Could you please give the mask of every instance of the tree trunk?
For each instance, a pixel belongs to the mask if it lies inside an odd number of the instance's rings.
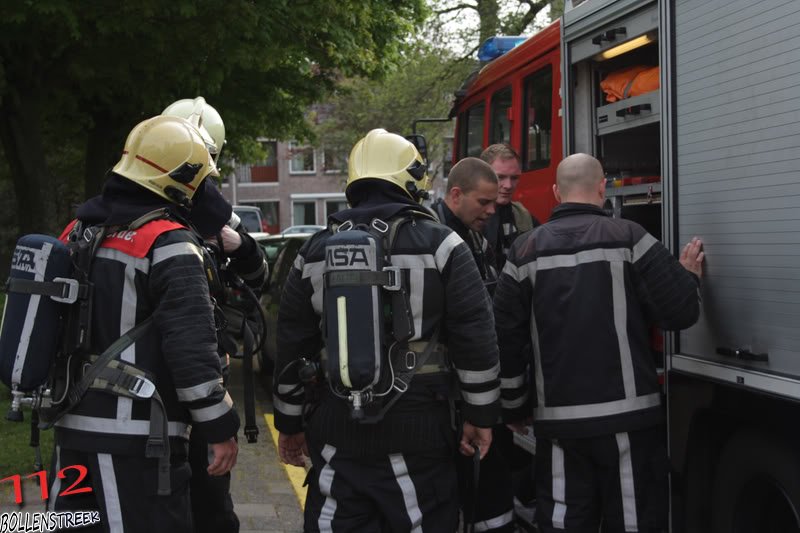
[[[87,198],[100,194],[108,173],[121,156],[124,139],[120,139],[121,126],[117,120],[105,111],[92,113],[93,125],[88,135],[85,166],[84,191]]]
[[[18,93],[5,95],[0,108],[0,135],[7,160],[17,201],[17,210],[18,230],[20,235],[31,233],[51,233],[56,231],[57,220],[50,216],[52,200],[49,191],[51,181],[45,158],[39,108],[39,93],[31,90],[22,90]]]
[[[479,43],[481,44],[487,39],[496,35],[500,26],[499,11],[499,7],[498,0],[476,0],[477,4],[477,9],[480,20],[480,26]]]

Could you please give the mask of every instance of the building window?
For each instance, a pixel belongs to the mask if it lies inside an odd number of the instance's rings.
[[[345,160],[338,151],[326,147],[323,151],[323,168],[326,173],[335,174],[343,173],[347,165]]]
[[[551,134],[553,85],[552,66],[548,65],[525,79],[524,83],[525,91],[524,95],[525,103],[523,122],[524,126],[523,135],[523,170],[530,170],[549,167],[551,158]]]
[[[459,159],[469,156],[479,157],[483,149],[483,138],[485,107],[485,102],[473,106],[463,113],[459,121],[460,125],[459,152]]]
[[[289,143],[288,149],[289,151],[289,170],[290,174],[313,174],[316,172],[315,159],[315,150],[310,145],[301,145],[293,141]]]
[[[250,167],[251,182],[278,182],[277,159],[277,143],[274,141],[261,141],[261,144],[266,153],[264,160],[254,164]]]
[[[292,225],[313,225],[317,224],[316,215],[316,204],[314,201],[302,202],[295,201],[293,204],[293,216]]]
[[[326,220],[331,215],[339,211],[347,209],[348,207],[346,200],[343,199],[339,200],[327,200],[325,203],[325,212]]]

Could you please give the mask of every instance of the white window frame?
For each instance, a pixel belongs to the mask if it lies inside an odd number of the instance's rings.
[[[326,150],[327,149],[323,148],[322,153],[322,167],[324,170],[325,174],[341,174],[345,173],[345,168],[328,169],[326,163]],[[342,163],[346,168],[347,164],[346,158],[339,158],[342,159]]]
[[[318,221],[318,217],[317,202],[316,198],[305,198],[301,199],[292,199],[291,214],[291,226],[299,225],[303,225],[308,224],[304,221],[299,222],[295,220],[295,205],[299,203],[308,204],[312,204],[314,211],[314,225],[319,225]]]
[[[316,150],[313,146],[305,144],[301,144],[296,141],[290,141],[288,144],[288,150],[290,155],[289,160],[289,175],[313,175],[317,173],[316,166]],[[308,148],[312,149],[312,170],[293,170],[294,153],[296,150]]]

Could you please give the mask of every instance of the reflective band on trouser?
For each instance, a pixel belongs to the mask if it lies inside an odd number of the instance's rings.
[[[552,516],[552,523],[554,528],[564,529],[564,521],[567,509],[565,500],[566,488],[565,463],[564,452],[556,441],[552,441],[552,494],[554,505]]]
[[[124,532],[122,517],[121,504],[119,496],[116,476],[113,463],[113,457],[109,454],[97,454],[106,513],[110,533],[120,533]]]
[[[398,484],[402,492],[406,510],[411,524],[411,533],[422,533],[422,514],[414,485],[409,475],[408,468],[402,454],[389,454],[390,462]]]
[[[637,531],[637,514],[633,467],[632,462],[630,441],[627,433],[617,433],[616,438],[619,454],[619,470],[622,505],[625,531]]]
[[[321,533],[332,532],[332,522],[337,506],[337,501],[332,497],[331,490],[335,472],[330,463],[336,452],[336,448],[326,444],[322,450],[321,454],[326,463],[320,472],[319,477],[318,484],[320,492],[326,499],[319,516],[318,521],[318,526]]]
[[[660,394],[656,392],[648,395],[627,399],[595,404],[554,407],[536,407],[535,412],[535,418],[540,421],[547,420],[567,420],[591,418],[621,414],[651,408],[660,405]]]
[[[509,510],[509,511],[501,515],[485,520],[473,523],[473,531],[478,532],[487,531],[493,529],[499,528],[507,524],[510,524],[513,520],[514,514],[513,510]]]
[[[54,476],[53,483],[50,489],[50,494],[54,496],[60,495],[61,485],[61,478],[57,476]],[[58,445],[55,446],[55,467],[56,472],[60,472],[61,468],[61,447]],[[54,511],[54,507],[56,500],[55,496],[47,500],[46,510],[50,511]]]
[[[352,388],[348,370],[348,346],[347,337],[348,333],[347,322],[347,302],[344,296],[337,297],[337,313],[339,360],[339,365],[340,377],[343,385],[349,388]]]

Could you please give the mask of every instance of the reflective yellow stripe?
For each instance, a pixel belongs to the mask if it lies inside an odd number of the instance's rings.
[[[350,388],[352,387],[348,371],[348,357],[347,326],[347,313],[346,298],[340,295],[337,299],[337,308],[339,353],[340,375],[343,386]]]

